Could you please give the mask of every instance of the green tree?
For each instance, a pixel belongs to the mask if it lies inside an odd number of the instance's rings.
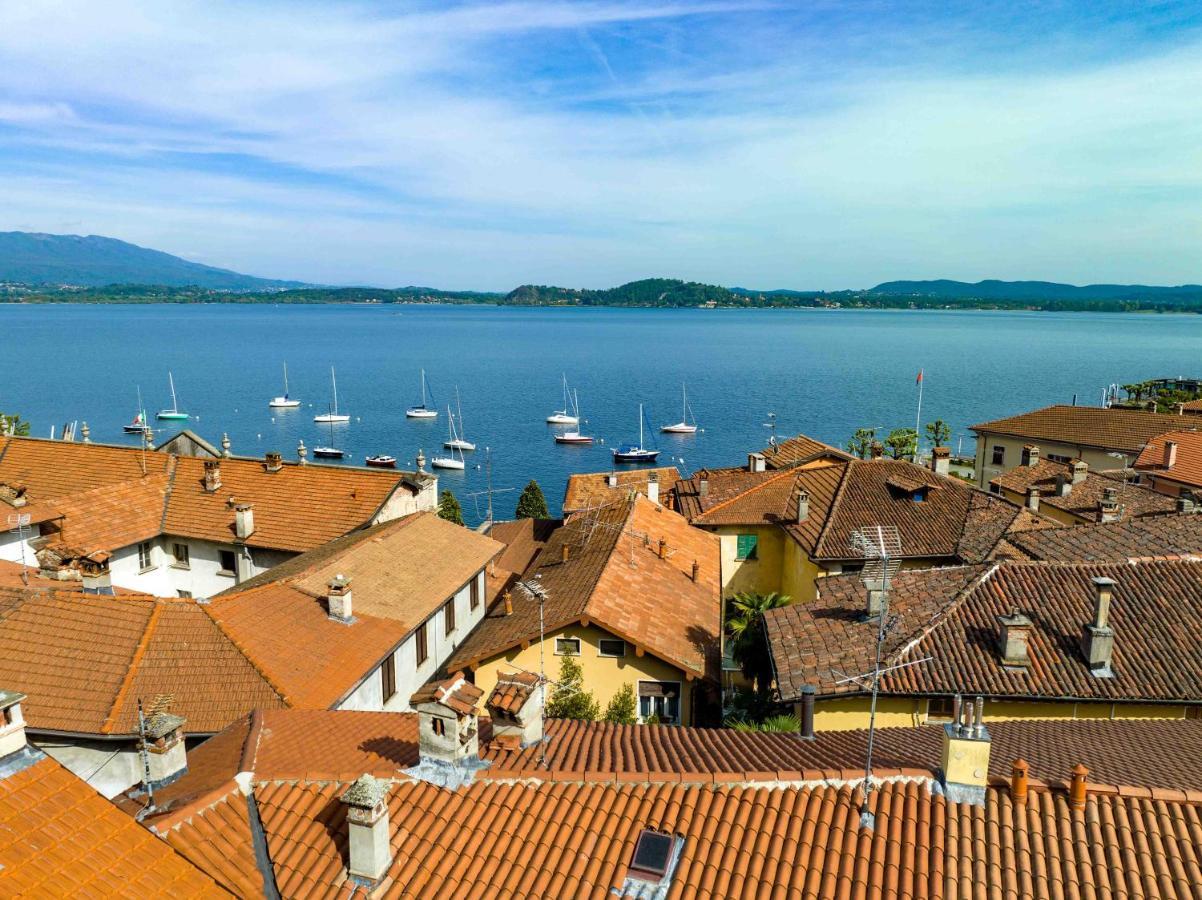
[[[18,436],[28,436],[30,432],[30,427],[28,422],[22,421],[19,415],[15,414],[8,414],[0,413],[0,434],[4,434]]]
[[[876,430],[871,428],[859,428],[854,433],[846,447],[846,451],[862,459],[868,459],[871,454],[871,448],[876,436]]]
[[[774,592],[765,594],[750,592],[741,592],[728,599],[726,611],[726,629],[733,659],[740,667],[746,677],[755,684],[761,697],[769,691],[773,676],[763,624],[763,615],[769,610],[788,606],[793,602],[791,598]]]
[[[457,499],[451,490],[447,489],[441,492],[438,507],[438,516],[443,519],[458,525],[464,525],[461,506]]]
[[[515,518],[520,519],[530,518],[535,519],[545,519],[550,518],[545,498],[541,489],[537,482],[532,479],[526,486],[519,499],[515,512]]]
[[[926,425],[925,430],[927,437],[931,443],[932,447],[948,446],[952,435],[951,427],[943,419],[936,419]]]
[[[610,700],[604,714],[603,721],[615,724],[634,725],[637,721],[637,705],[633,685],[626,682]]]
[[[547,717],[553,718],[595,721],[599,714],[599,705],[592,693],[583,689],[583,674],[580,666],[572,656],[564,656],[561,661],[559,678],[553,689],[545,711]]]
[[[917,433],[914,429],[900,428],[890,432],[884,442],[886,448],[893,459],[899,460],[913,457],[917,451]]]
[[[800,721],[795,714],[778,714],[767,717],[760,721],[755,721],[733,717],[729,718],[724,724],[729,727],[742,732],[794,733],[800,731]]]

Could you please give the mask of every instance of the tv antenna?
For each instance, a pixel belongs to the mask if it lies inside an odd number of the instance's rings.
[[[540,575],[523,581],[519,581],[515,584],[531,599],[535,600],[539,607],[539,680],[542,693],[542,702],[539,712],[543,734],[539,743],[540,751],[540,766],[546,769],[546,757],[545,752],[546,738],[545,729],[546,691],[547,679],[545,671],[545,604],[548,597],[548,592],[539,579]]]
[[[469,493],[463,496],[471,497],[476,505],[476,512],[479,513],[477,497],[487,496],[487,503],[485,523],[491,525],[494,520],[494,512],[492,499],[494,494],[512,492],[515,488],[492,488],[492,472],[491,451],[490,447],[485,447],[486,460],[485,464],[486,478],[486,490]]]
[[[21,577],[23,584],[28,585],[28,575],[25,560],[25,543],[27,531],[31,521],[31,515],[27,513],[8,515],[7,520],[10,527],[10,532],[17,535],[21,558]]]

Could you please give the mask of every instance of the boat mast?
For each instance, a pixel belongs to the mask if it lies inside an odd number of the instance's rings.
[[[288,399],[289,392],[287,366],[285,361],[283,366],[285,389],[284,396]]]
[[[643,433],[643,406],[640,402],[639,409],[639,442],[638,444],[640,451],[643,447],[643,442],[644,438]]]
[[[459,420],[459,427],[461,432],[464,432],[463,424],[461,402],[459,390],[458,386],[456,384],[455,394],[456,392],[456,404]],[[450,410],[447,411],[450,417]]]
[[[333,365],[331,368],[331,373],[333,392],[333,414],[338,415],[338,402],[335,372]]]
[[[175,392],[172,373],[169,370],[169,382],[172,399],[172,412],[178,412],[178,404]]]

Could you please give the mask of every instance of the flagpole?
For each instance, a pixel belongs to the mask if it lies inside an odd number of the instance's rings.
[[[916,420],[916,426],[915,430],[916,434],[915,452],[913,461],[917,464],[919,454],[921,439],[921,416],[922,400],[924,384],[923,370],[921,368],[918,377],[918,396]]]

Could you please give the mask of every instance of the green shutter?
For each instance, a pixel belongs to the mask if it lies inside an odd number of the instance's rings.
[[[737,536],[737,548],[736,557],[740,560],[754,559],[756,556],[756,550],[758,538],[756,534],[741,534]]]

